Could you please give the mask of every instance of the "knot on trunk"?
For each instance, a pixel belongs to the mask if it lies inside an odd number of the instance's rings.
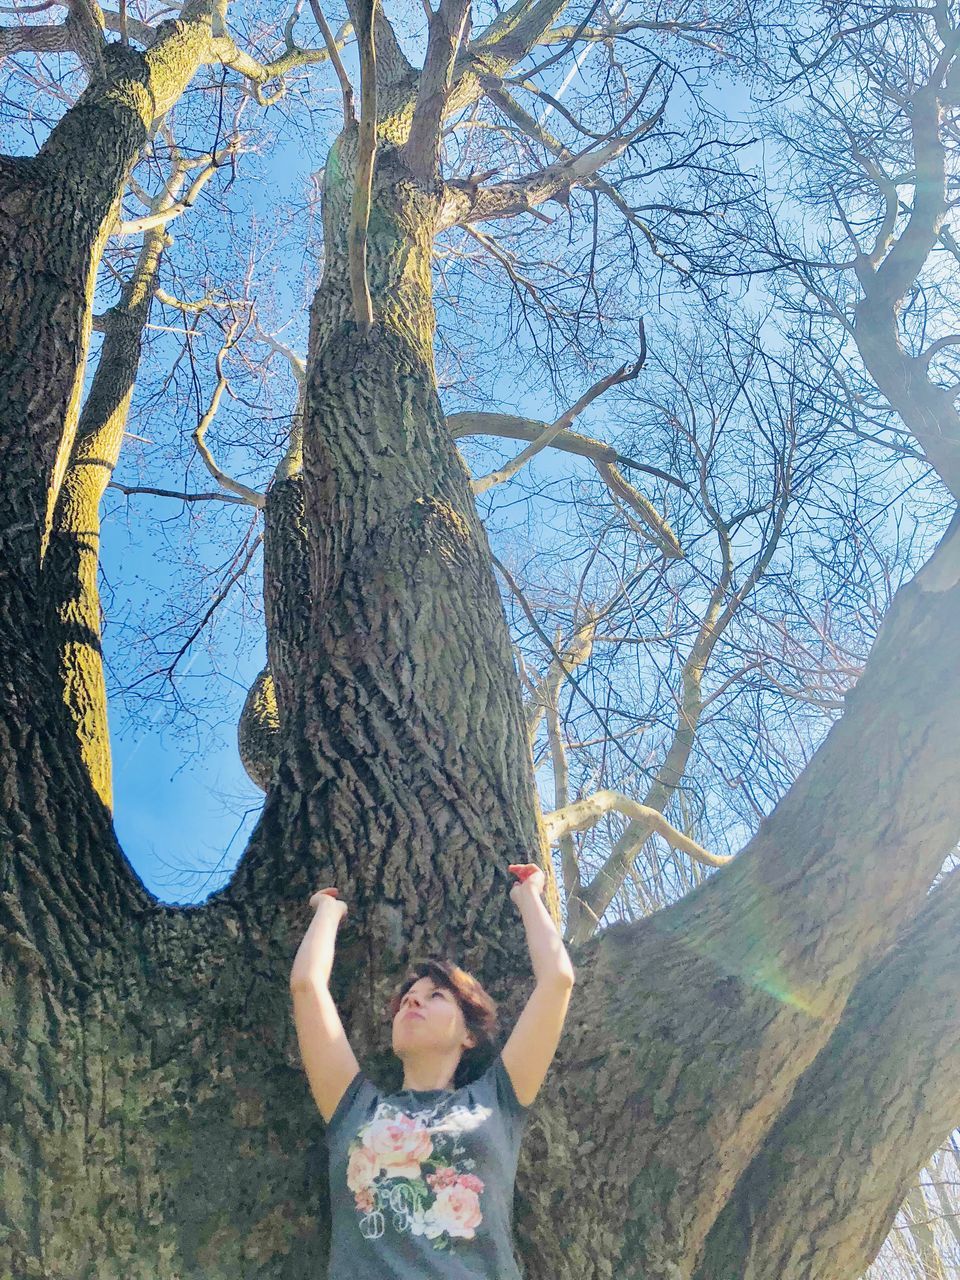
[[[280,733],[279,717],[273,679],[268,667],[258,675],[249,691],[241,713],[238,728],[238,747],[242,763],[250,779],[264,791],[268,790],[276,776],[278,764]]]

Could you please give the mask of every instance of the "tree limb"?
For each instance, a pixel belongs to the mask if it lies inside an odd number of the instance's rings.
[[[373,323],[372,302],[367,275],[366,254],[366,239],[370,210],[373,172],[377,141],[377,85],[376,52],[374,41],[374,23],[378,5],[377,0],[359,0],[359,19],[356,24],[361,66],[361,110],[359,126],[359,147],[355,170],[355,179],[348,236],[349,254],[349,269],[355,321],[363,334],[369,333]]]
[[[501,468],[473,481],[472,485],[474,493],[480,494],[497,484],[506,482],[519,472],[523,466],[566,430],[575,418],[596,399],[612,387],[636,379],[647,357],[642,321],[640,327],[641,353],[636,361],[625,365],[600,380],[581,396],[575,404],[550,425],[527,447]]]
[[[510,217],[523,212],[535,212],[538,205],[586,181],[623,152],[635,140],[655,125],[662,113],[662,109],[629,134],[611,140],[599,147],[593,146],[524,177],[486,187],[451,180],[446,183],[444,199],[439,218],[439,230],[458,224]]]
[[[403,149],[409,169],[423,179],[432,180],[439,175],[440,143],[440,127],[450,89],[455,61],[465,30],[470,10],[470,0],[440,0],[437,10],[430,16],[428,42],[423,69],[420,74],[413,117],[408,137]]]
[[[318,0],[310,0],[311,8],[322,35],[341,88],[343,103],[344,126],[356,119],[354,107],[352,86],[339,54],[338,42],[328,24]]]
[[[613,790],[604,790],[570,804],[560,810],[544,815],[544,822],[549,840],[555,845],[568,832],[584,830],[594,826],[609,812],[620,812],[634,821],[641,822],[660,835],[674,848],[689,854],[694,860],[708,866],[719,867],[732,861],[731,856],[714,855],[672,826],[661,813]]]
[[[954,870],[930,895],[890,952],[858,984],[830,1041],[802,1078],[788,1106],[739,1183],[707,1241],[695,1280],[731,1275],[747,1280],[856,1280],[874,1259],[917,1172],[960,1117],[960,873]]]

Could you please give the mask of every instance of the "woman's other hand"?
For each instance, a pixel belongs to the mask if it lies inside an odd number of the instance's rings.
[[[525,864],[510,864],[507,870],[517,877],[517,882],[513,886],[510,892],[511,901],[517,904],[527,895],[541,896],[545,885],[545,873],[535,862]]]
[[[333,912],[338,924],[348,912],[347,904],[338,898],[338,889],[334,887],[326,887],[314,893],[309,900],[309,905],[316,911],[320,910]],[[326,906],[327,902],[333,906]]]

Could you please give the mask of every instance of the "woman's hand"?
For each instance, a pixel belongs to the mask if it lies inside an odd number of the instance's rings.
[[[348,912],[347,904],[337,897],[339,891],[334,887],[327,887],[316,892],[310,897],[309,904],[315,911],[323,910],[330,911],[334,914],[338,924]],[[326,902],[333,903],[332,907],[325,906]]]
[[[545,875],[542,869],[534,862],[524,864],[509,864],[508,870],[519,878],[510,891],[511,901],[518,905],[524,896],[541,896],[545,885]]]

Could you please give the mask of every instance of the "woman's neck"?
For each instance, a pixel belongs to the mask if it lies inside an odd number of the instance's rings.
[[[404,1064],[403,1090],[424,1091],[446,1090],[454,1091],[453,1080],[459,1062],[417,1062],[409,1061]]]

